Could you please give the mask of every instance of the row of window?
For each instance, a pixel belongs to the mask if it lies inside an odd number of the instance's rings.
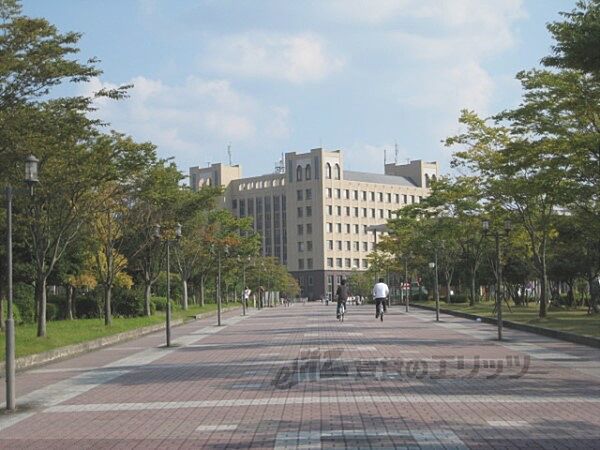
[[[312,178],[312,170],[310,164],[306,164],[305,166],[299,165],[296,168],[296,181],[311,180]],[[340,180],[341,176],[341,170],[340,165],[336,163],[333,167],[330,163],[326,163],[325,168],[325,177],[328,179],[333,179]]]
[[[259,189],[268,188],[272,186],[274,187],[283,186],[285,185],[285,180],[283,179],[265,180],[251,181],[238,184],[238,190],[240,191],[244,190]]]
[[[372,251],[376,248],[374,242],[365,242],[353,241],[347,241],[335,240],[335,247],[337,250],[356,251],[362,251],[366,252],[370,250]],[[326,248],[329,250],[334,250],[334,240],[326,240]]]
[[[306,234],[312,234],[313,229],[312,228],[312,224],[309,223],[305,225],[301,224],[299,224],[297,225],[297,229],[298,235],[302,235],[304,234],[304,230],[306,230]]]
[[[361,261],[362,263],[362,268],[367,269],[369,265],[367,258],[361,260],[357,258],[352,259],[350,258],[335,258],[335,267],[338,268],[356,269],[360,268]],[[334,258],[327,258],[327,268],[334,268]]]
[[[304,189],[306,190],[299,189],[301,190],[297,190],[297,201],[310,200],[312,200],[312,190],[310,189]]]
[[[298,251],[299,252],[304,252],[306,248],[307,253],[308,252],[311,252],[313,249],[313,243],[312,241],[300,242],[302,241],[298,242],[297,241]]]
[[[401,195],[397,194],[369,191],[364,191],[345,189],[338,189],[326,188],[326,198],[331,199],[335,195],[335,199],[344,199],[359,200],[375,202],[377,201],[382,202],[392,203],[393,199],[396,204],[406,204],[413,203],[417,203],[417,197],[419,202],[422,201],[422,196],[409,195],[405,194]]]
[[[306,261],[306,269],[313,269],[313,259],[311,258],[307,258]],[[304,270],[305,268],[304,259],[298,259],[298,266],[299,270]],[[311,282],[310,284],[312,284],[312,279]]]
[[[344,232],[347,234],[359,234],[362,226],[362,234],[369,234],[368,225],[349,224],[335,223],[335,231],[340,234]],[[334,232],[334,223],[328,222],[326,224],[326,230],[329,234]]]
[[[298,207],[297,210],[297,216],[298,218],[302,218],[305,214],[307,218],[308,217],[312,217],[312,206],[307,206],[305,207]]]
[[[366,208],[362,208],[362,217],[367,218],[367,217],[376,218],[391,218],[395,215],[394,211],[390,210],[379,209],[378,211],[374,208]],[[350,217],[353,210],[353,217],[361,217],[361,208],[355,207],[349,207],[335,206],[336,214],[338,216],[342,216],[342,212],[344,209],[346,217]],[[327,215],[332,216],[334,211],[334,207],[331,205],[327,205]]]

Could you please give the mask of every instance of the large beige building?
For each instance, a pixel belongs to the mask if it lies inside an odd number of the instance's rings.
[[[344,170],[343,151],[328,151],[318,148],[302,154],[292,152],[285,155],[285,168],[282,172],[242,179],[241,167],[221,164],[190,168],[190,183],[194,190],[206,185],[219,185],[226,188],[222,205],[239,217],[250,216],[254,218],[254,229],[262,235],[262,255],[278,258],[299,281],[303,296],[317,298],[330,294],[343,276],[350,275],[353,270],[364,270],[368,268],[367,256],[373,250],[376,238],[370,230],[372,226],[384,224],[396,211],[405,205],[418,202],[428,194],[430,181],[438,177],[438,162],[412,161],[406,164],[385,164],[384,174],[379,174]]]

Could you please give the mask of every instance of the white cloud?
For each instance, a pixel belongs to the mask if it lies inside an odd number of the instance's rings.
[[[323,40],[314,34],[304,33],[291,35],[285,34],[258,32],[245,33],[217,38],[209,43],[207,51],[202,60],[202,64],[220,72],[237,76],[243,76],[280,79],[295,83],[313,82],[322,80],[343,67],[344,63],[343,58],[333,55]]]
[[[124,84],[134,84],[128,100],[118,101],[96,100],[97,116],[110,123],[113,128],[131,135],[140,140],[148,140],[158,145],[160,155],[164,157],[175,156],[180,167],[185,170],[189,166],[198,164],[199,160],[222,159],[223,150],[229,142],[240,147],[253,146],[266,140],[286,138],[289,134],[288,111],[284,106],[266,105],[247,95],[240,93],[227,80],[208,80],[191,76],[179,85],[169,85],[161,81],[138,76]],[[85,85],[83,94],[90,95],[102,88],[116,87],[112,84],[94,79]]]

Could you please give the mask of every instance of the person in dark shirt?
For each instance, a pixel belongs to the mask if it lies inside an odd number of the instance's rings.
[[[346,311],[346,304],[347,300],[350,295],[348,287],[345,279],[342,279],[340,285],[338,285],[336,293],[337,303],[337,318],[340,319],[340,310],[342,303]]]

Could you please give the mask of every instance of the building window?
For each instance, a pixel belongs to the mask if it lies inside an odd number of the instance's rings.
[[[379,217],[381,218],[385,218],[384,211],[383,209],[379,209]]]
[[[345,207],[345,214],[348,218],[351,214],[350,213],[350,207]]]
[[[337,234],[338,233],[342,233],[342,224],[340,223],[336,223]]]
[[[329,216],[333,215],[333,207],[332,205],[328,205],[327,208],[327,212]]]
[[[376,210],[373,208],[371,208],[371,217],[374,218],[376,217]]]
[[[363,259],[362,261],[362,265],[364,269],[367,269],[369,266],[368,261],[367,259]]]
[[[384,194],[380,192],[379,195],[379,201],[382,202],[384,201]]]
[[[303,252],[304,250],[304,243],[302,242],[298,242],[297,244],[298,248],[298,252]]]
[[[312,176],[311,167],[310,165],[306,165],[305,170],[305,179],[307,180],[311,180]]]
[[[306,224],[306,230],[307,234],[312,234],[312,224],[308,223],[310,224]]]
[[[307,206],[306,209],[306,217],[312,217],[312,208],[311,206]]]
[[[398,204],[400,203],[400,196],[399,194],[395,194],[395,203]]]
[[[363,245],[363,251],[366,251],[364,252],[368,251],[368,242],[364,242],[362,243]]]
[[[307,269],[313,269],[313,260],[312,258],[308,258],[307,261]],[[308,282],[309,286],[312,286],[313,284],[313,280],[312,276],[309,276],[308,278]]]
[[[359,192],[358,190],[354,190],[354,200],[359,200]]]
[[[366,217],[368,216],[368,213],[367,208],[363,208],[363,217],[367,218]]]
[[[304,260],[302,259],[298,259],[298,266],[299,270],[303,270],[304,268]]]
[[[351,268],[351,259],[349,258],[345,258],[345,267],[347,268]]]
[[[351,251],[351,241],[345,241],[346,247],[346,251]]]
[[[415,204],[415,196],[413,195],[411,195],[411,203],[414,204]]]
[[[333,223],[327,223],[326,226],[327,232],[332,233],[333,231]]]
[[[350,234],[351,230],[351,224],[346,224],[346,233],[349,234]]]
[[[358,207],[354,207],[354,217],[359,217],[359,209]]]
[[[326,179],[331,179],[332,177],[332,169],[330,164],[328,163],[326,163],[325,169]]]
[[[297,199],[298,201],[302,201],[303,199],[303,191],[301,190],[297,190]]]
[[[337,250],[342,250],[342,241],[338,240],[337,242],[336,240],[336,244]]]
[[[312,241],[307,241],[306,244],[306,250],[310,252],[311,250],[312,252]]]
[[[359,226],[358,224],[354,224],[354,232],[355,234],[359,234]]]
[[[392,216],[392,210],[388,210],[388,218],[390,218],[391,220]]]
[[[336,267],[341,268],[342,266],[342,258],[336,258]]]
[[[387,202],[390,203],[392,202],[392,195],[393,194],[389,193],[387,195]]]
[[[302,181],[302,173],[303,171],[301,166],[297,166],[296,177],[297,181]]]
[[[350,199],[350,192],[347,188],[344,192],[344,198],[346,199]]]
[[[333,268],[333,258],[327,258],[327,267],[329,268]]]
[[[337,206],[336,209],[338,217],[339,216],[343,215],[342,214],[342,208],[341,206]]]
[[[232,208],[235,209],[237,208],[237,199],[233,199],[232,202]]]
[[[339,164],[336,163],[334,167],[334,176],[336,180],[340,180],[341,176],[341,172]]]
[[[312,190],[310,189],[306,189],[305,194],[305,199],[307,200],[311,200],[312,198]]]
[[[403,203],[406,204],[407,204],[408,200],[407,199],[408,197],[405,193],[403,196]]]
[[[329,250],[333,250],[333,240],[327,240],[327,247]]]
[[[354,241],[354,251],[360,251],[360,245],[359,241]]]
[[[326,198],[332,198],[332,190],[331,188],[327,188],[326,191]]]
[[[302,207],[298,207],[297,210],[297,216],[298,218],[302,218],[303,216],[303,209]]]
[[[362,191],[362,198],[365,202],[367,199],[367,191]]]
[[[299,224],[297,225],[298,235],[303,235],[303,226],[302,224]]]
[[[373,201],[374,203],[375,199],[375,192],[371,191],[370,194],[371,201]]]
[[[339,189],[335,189],[335,197],[336,199],[340,199],[341,195],[341,190]]]
[[[430,187],[430,178],[429,174],[426,174],[425,177],[425,183],[426,187]]]
[[[358,269],[360,266],[360,260],[358,258],[354,258],[356,259],[353,259],[353,268],[354,268]]]

